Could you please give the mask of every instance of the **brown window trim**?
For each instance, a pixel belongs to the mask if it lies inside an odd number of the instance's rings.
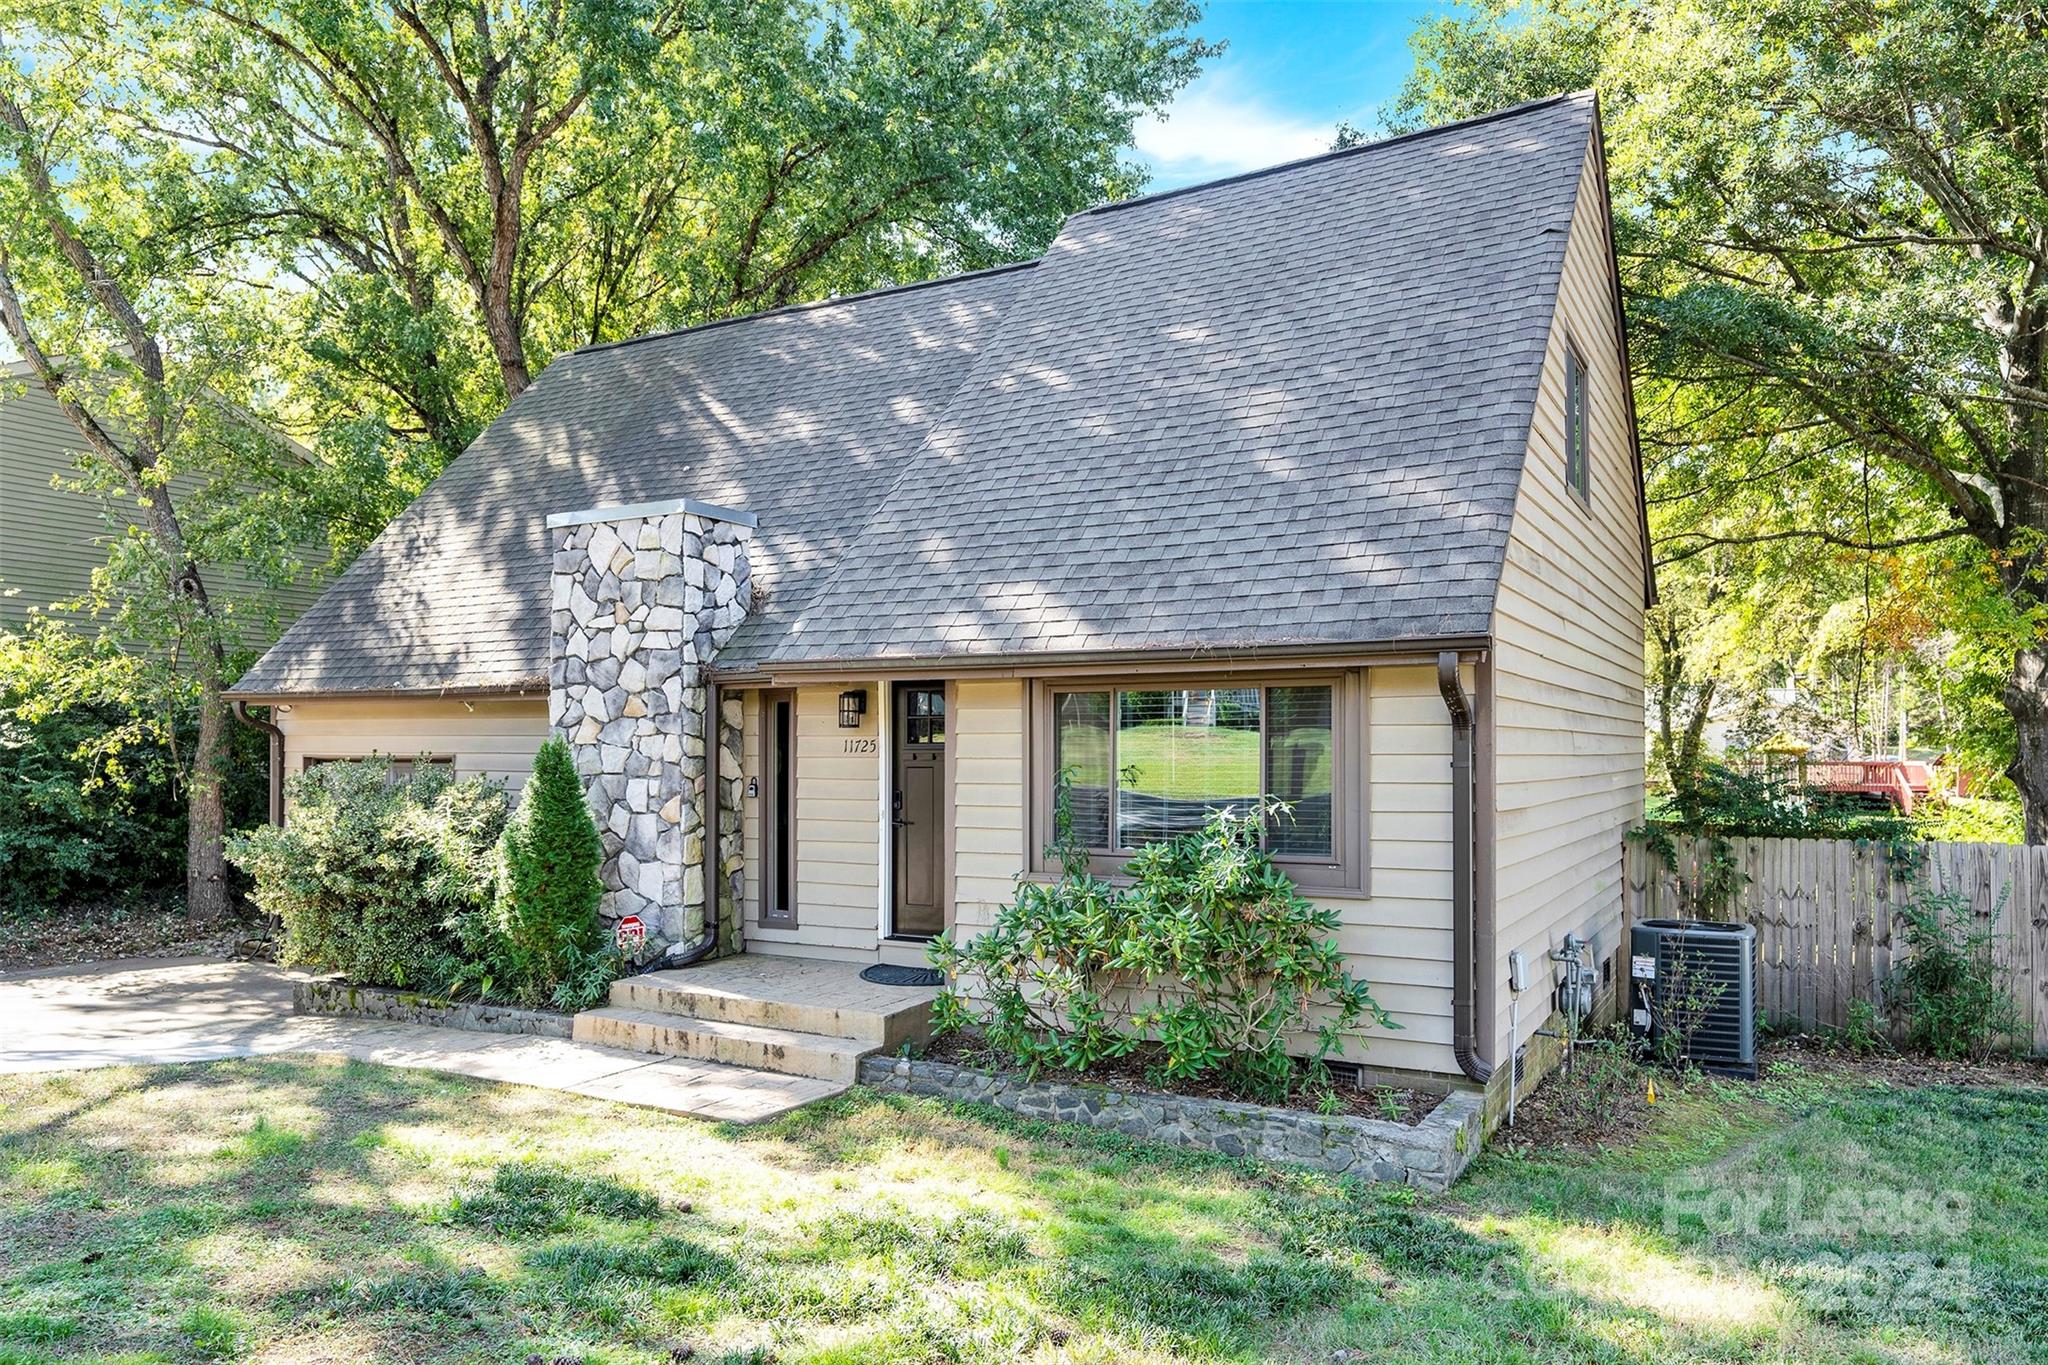
[[[379,758],[388,759],[393,765],[404,764],[409,767],[423,761],[430,766],[454,768],[458,760],[451,754],[437,754],[431,753],[402,755],[380,751],[373,751],[368,753],[342,754],[314,754],[302,755],[299,761],[301,770],[324,764],[339,762],[356,762]]]
[[[1054,757],[1053,697],[1064,692],[1332,685],[1333,689],[1333,859],[1275,858],[1305,893],[1364,898],[1370,895],[1368,793],[1369,740],[1367,670],[1257,674],[1206,674],[1039,678],[1027,680],[1026,715],[1026,875],[1041,877],[1058,873],[1043,851],[1051,836],[1051,804]],[[1116,880],[1132,854],[1098,853],[1091,858],[1091,872]],[[1266,758],[1262,744],[1260,763],[1262,785]]]

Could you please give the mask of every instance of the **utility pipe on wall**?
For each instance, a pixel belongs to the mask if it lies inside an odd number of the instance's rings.
[[[1477,1054],[1477,932],[1473,864],[1475,854],[1473,782],[1474,721],[1472,708],[1459,677],[1459,656],[1456,650],[1443,650],[1437,656],[1438,683],[1450,717],[1453,734],[1451,766],[1453,805],[1452,923],[1454,959],[1454,1054],[1461,1071],[1474,1082],[1487,1083],[1494,1067]]]
[[[718,758],[721,746],[720,721],[722,702],[717,682],[707,676],[704,683],[705,713],[703,728],[705,798],[704,803],[701,868],[705,897],[703,930],[696,943],[673,945],[655,965],[664,968],[689,966],[710,956],[720,944],[720,902],[716,873],[721,859],[718,843],[720,784]]]
[[[283,785],[284,781],[285,740],[283,730],[271,721],[257,719],[248,713],[246,701],[236,700],[231,702],[232,712],[238,721],[252,728],[266,732],[269,738],[268,781],[268,822],[275,826],[282,826],[285,821]]]

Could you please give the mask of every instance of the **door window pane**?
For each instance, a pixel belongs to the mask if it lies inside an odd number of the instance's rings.
[[[945,742],[945,694],[943,689],[919,689],[906,689],[902,694],[904,703],[905,742],[914,745],[939,745]]]
[[[1073,836],[1083,847],[1105,850],[1109,845],[1110,767],[1110,692],[1068,692],[1056,696],[1054,769],[1068,774]]]
[[[1117,847],[1134,848],[1200,828],[1214,809],[1254,804],[1260,796],[1259,752],[1261,695],[1258,688],[1125,692],[1118,694],[1116,751],[1117,777]]]
[[[1266,777],[1268,794],[1292,806],[1291,816],[1278,816],[1268,836],[1268,847],[1278,857],[1333,857],[1333,767],[1332,688],[1320,687],[1276,687],[1268,690]]]

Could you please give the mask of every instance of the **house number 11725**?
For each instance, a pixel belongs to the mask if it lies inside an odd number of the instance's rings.
[[[871,753],[876,752],[878,745],[877,738],[848,738],[843,741],[845,753]]]

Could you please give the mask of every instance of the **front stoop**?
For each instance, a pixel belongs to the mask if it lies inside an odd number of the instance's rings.
[[[933,991],[877,986],[859,980],[858,965],[749,954],[689,968],[648,973],[613,982],[609,1004],[575,1016],[572,1036],[578,1041],[847,1083],[856,1081],[862,1058],[929,1040]]]

